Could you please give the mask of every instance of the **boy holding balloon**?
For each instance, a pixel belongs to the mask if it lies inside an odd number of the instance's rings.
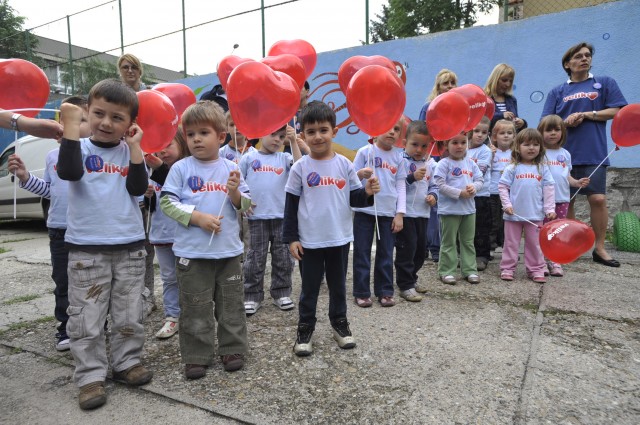
[[[107,314],[111,315],[110,353],[113,379],[132,385],[144,385],[152,379],[153,374],[142,365],[141,359],[145,336],[142,320],[142,293],[144,288],[145,252],[144,245],[145,235],[137,199],[147,191],[148,179],[140,146],[142,131],[134,121],[138,112],[138,98],[133,90],[120,81],[112,79],[102,81],[93,86],[88,97],[90,138],[79,138],[82,109],[74,105],[62,104],[60,108],[63,132],[58,161],[58,177],[69,182],[67,228],[64,240],[69,248],[69,301],[67,330],[75,363],[74,381],[80,387],[79,404],[81,409],[93,409],[106,403],[104,384],[108,368],[104,326]]]

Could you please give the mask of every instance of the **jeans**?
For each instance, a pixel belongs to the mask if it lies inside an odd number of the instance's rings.
[[[332,324],[341,318],[346,318],[347,309],[346,300],[346,277],[348,264],[349,244],[339,246],[315,249],[305,248],[301,263],[303,274],[301,291],[299,303],[299,323],[309,324],[315,329],[317,302],[323,275],[325,272],[329,295],[329,319]]]
[[[371,296],[370,281],[371,259],[371,250],[375,233],[376,217],[365,213],[355,212],[353,229],[354,239],[353,262],[353,296],[359,298],[367,298]],[[378,216],[380,239],[376,239],[376,250],[374,268],[374,293],[376,297],[394,296],[393,277],[393,252],[396,236],[391,229],[393,218]]]
[[[54,315],[56,319],[60,323],[57,329],[60,337],[66,337],[67,333],[66,329],[68,318],[67,309],[69,305],[68,296],[68,275],[67,271],[69,251],[65,244],[64,240],[66,229],[61,229],[49,228],[48,230],[52,268],[52,272],[51,276],[55,284],[54,294],[55,298],[55,304]]]
[[[417,273],[422,267],[426,257],[426,231],[428,220],[427,218],[412,218],[404,217],[404,223],[403,230],[396,235],[396,251],[395,264],[397,284],[400,290],[406,290],[415,288],[418,277]]]
[[[172,250],[172,245],[155,245],[155,252],[158,259],[160,270],[160,275],[163,285],[163,295],[164,317],[169,317],[178,318],[180,314],[179,297],[179,289],[176,274],[176,258]]]

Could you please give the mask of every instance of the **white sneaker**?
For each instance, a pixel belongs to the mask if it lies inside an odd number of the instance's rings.
[[[277,299],[273,300],[274,305],[275,305],[279,308],[284,311],[292,309],[295,307],[292,301],[289,297],[284,297]]]
[[[255,314],[257,311],[261,306],[261,302],[251,301],[245,301],[244,305],[245,309],[245,313],[247,316]]]
[[[156,334],[156,338],[160,339],[164,339],[169,338],[177,333],[179,329],[178,318],[167,317],[163,326]]]
[[[70,341],[68,337],[60,337],[57,342],[56,345],[56,350],[59,351],[65,351],[70,350]]]
[[[410,288],[412,289],[405,290],[400,292],[400,296],[407,301],[414,302],[419,302],[424,298],[416,292],[416,289]]]

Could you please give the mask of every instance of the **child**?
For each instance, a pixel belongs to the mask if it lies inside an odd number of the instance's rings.
[[[230,137],[229,143],[220,148],[219,156],[238,164],[244,155],[252,152],[256,152],[256,149],[248,143],[245,135],[238,131],[230,111],[227,111],[225,115],[226,121],[226,130]]]
[[[158,153],[157,156],[147,157],[147,164],[153,168],[152,161],[161,161],[162,168],[154,169],[150,178],[154,193],[153,200],[153,211],[149,236],[150,243],[154,246],[160,269],[160,275],[163,285],[164,324],[155,336],[159,339],[169,338],[179,331],[179,318],[180,312],[178,284],[176,274],[176,258],[173,252],[172,247],[178,223],[166,216],[160,209],[160,196],[169,170],[174,163],[190,155],[182,128],[179,126],[175,136],[169,145]]]
[[[81,409],[93,409],[106,403],[104,385],[108,364],[104,330],[107,313],[111,314],[110,355],[113,379],[132,385],[144,385],[152,379],[153,374],[140,363],[145,336],[142,319],[145,261],[146,252],[144,246],[145,234],[137,199],[147,191],[148,179],[140,146],[142,131],[134,122],[138,109],[138,100],[134,91],[116,79],[102,80],[91,88],[88,100],[88,118],[92,136],[79,140],[82,109],[74,105],[61,104],[63,132],[58,161],[58,177],[69,181],[67,227],[65,241],[69,249],[69,301],[67,330],[75,363],[74,381],[80,387],[79,404]]]
[[[311,338],[316,325],[316,308],[322,277],[325,272],[329,295],[329,317],[333,331],[333,336],[340,348],[349,349],[356,345],[347,321],[346,288],[346,278],[350,243],[353,239],[350,206],[372,205],[373,201],[372,195],[380,190],[376,177],[367,180],[363,189],[352,163],[344,157],[332,151],[332,142],[338,130],[334,111],[327,105],[318,101],[312,101],[303,110],[300,119],[303,138],[310,149],[310,154],[293,164],[286,187],[285,217],[283,227],[283,241],[289,244],[290,253],[300,262],[302,272],[302,284],[299,305],[299,319],[296,342],[293,349],[296,356],[308,356],[313,351]]]
[[[511,145],[515,137],[516,131],[515,125],[511,121],[503,120],[498,120],[494,126],[491,133],[492,149],[493,154],[491,166],[490,189],[491,221],[490,241],[492,250],[503,246],[504,238],[504,224],[502,218],[502,206],[499,195],[498,188],[498,183],[504,169],[511,161]]]
[[[267,255],[271,251],[271,279],[270,292],[274,304],[282,310],[289,310],[295,307],[290,297],[292,288],[292,273],[294,263],[286,245],[282,242],[282,227],[284,215],[285,199],[284,190],[292,164],[300,158],[301,154],[295,139],[295,131],[292,127],[286,125],[271,134],[263,137],[260,150],[247,153],[240,162],[239,168],[252,194],[252,201],[256,206],[247,211],[251,241],[246,259],[243,265],[244,283],[244,306],[246,315],[252,315],[259,309],[264,299],[263,285]],[[280,151],[286,138],[287,138],[295,156]]]
[[[546,283],[544,272],[546,267],[539,243],[539,228],[545,216],[549,219],[555,219],[554,183],[549,167],[542,164],[545,153],[542,135],[535,129],[525,129],[518,133],[514,142],[512,152],[512,161],[505,169],[499,182],[499,190],[504,212],[504,247],[500,266],[501,270],[501,279],[507,281],[513,280],[518,260],[518,251],[522,234],[524,232],[525,245],[524,250],[524,258],[527,276],[535,282],[540,283]]]
[[[477,285],[480,281],[475,260],[474,238],[475,232],[475,204],[473,199],[483,183],[483,176],[475,162],[467,157],[467,137],[463,133],[445,142],[448,157],[441,159],[436,168],[434,175],[434,181],[438,188],[439,215],[441,231],[441,237],[440,260],[438,264],[438,272],[442,283],[455,285],[456,281],[454,274],[458,264],[458,259],[456,242],[459,242],[460,257],[459,262],[462,275],[469,283]]]
[[[177,258],[176,270],[180,295],[180,348],[186,379],[198,379],[206,376],[206,368],[212,364],[216,337],[215,320],[217,324],[218,353],[227,372],[238,370],[244,366],[244,355],[248,350],[246,321],[243,303],[242,273],[240,260],[243,251],[236,211],[246,211],[251,203],[247,188],[236,164],[219,156],[220,146],[226,138],[224,113],[218,105],[211,101],[201,101],[188,107],[182,115],[182,124],[191,156],[176,162],[170,170],[162,190],[160,203],[162,211],[180,224],[174,236],[173,251]]]
[[[484,143],[487,139],[490,122],[488,118],[483,116],[481,120],[472,131],[467,134],[469,146],[468,157],[474,161],[478,166],[483,176],[483,184],[476,194],[474,198],[476,213],[476,219],[474,245],[476,253],[476,262],[478,271],[482,271],[486,269],[489,260],[491,256],[490,252],[491,248],[490,241],[491,217],[490,193],[492,150]]]
[[[68,258],[68,249],[65,245],[64,238],[67,226],[68,182],[60,179],[56,171],[57,167],[59,148],[49,151],[46,157],[43,179],[37,177],[27,171],[23,162],[17,154],[10,157],[8,166],[10,171],[18,177],[21,187],[35,194],[50,200],[47,221],[52,268],[52,276],[55,286],[54,292],[55,300],[54,316],[59,323],[56,335],[56,350],[61,351],[69,350],[70,346],[66,328],[68,317],[67,310],[68,304],[68,276],[67,272]],[[83,112],[80,127],[80,138],[89,137],[91,133],[87,119],[87,99],[80,96],[72,96],[63,100],[62,103],[68,103],[81,107]]]
[[[422,286],[418,287],[418,272],[422,267],[426,257],[426,230],[430,212],[430,207],[436,204],[437,194],[432,178],[437,163],[429,155],[429,147],[433,141],[428,132],[425,122],[416,120],[408,125],[404,141],[405,147],[404,156],[407,169],[406,188],[407,203],[403,229],[397,234],[395,264],[397,283],[400,290],[400,296],[409,302],[418,302],[423,299],[417,292],[426,292],[426,287]]]
[[[569,187],[585,187],[590,183],[589,178],[586,177],[579,180],[574,179],[570,174],[572,167],[570,153],[562,147],[566,141],[566,128],[564,122],[560,116],[551,114],[544,117],[540,122],[538,126],[538,131],[542,134],[546,153],[542,164],[548,166],[555,183],[555,212],[558,218],[566,218],[569,206],[570,194]],[[548,272],[552,276],[560,277],[563,276],[563,270],[560,264],[549,261],[547,263]],[[549,221],[545,217],[545,222]]]
[[[402,230],[404,215],[406,211],[405,199],[406,195],[406,170],[401,154],[393,149],[400,136],[403,123],[400,119],[391,129],[376,138],[373,144],[359,149],[354,160],[354,166],[359,177],[363,182],[375,174],[380,183],[381,191],[375,198],[375,207],[355,208],[353,231],[354,235],[353,258],[353,295],[357,306],[365,308],[372,305],[370,284],[371,252],[376,226],[379,236],[376,240],[376,249],[374,269],[374,293],[382,307],[390,307],[395,306],[393,280],[393,252],[395,241],[395,234]]]

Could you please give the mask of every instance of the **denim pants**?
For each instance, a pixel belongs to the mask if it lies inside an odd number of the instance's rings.
[[[137,249],[121,249],[109,251],[87,252],[71,249],[69,253],[68,275],[69,279],[69,299],[67,331],[70,338],[70,348],[75,361],[74,381],[80,387],[96,381],[104,381],[107,374],[108,367],[104,326],[108,312],[111,316],[110,357],[113,371],[122,371],[141,362],[142,351],[145,339],[143,324],[143,307],[142,293],[144,289],[144,280],[146,251],[142,245]]]
[[[143,203],[140,203],[140,210],[142,215],[145,232],[145,239],[144,248],[147,254],[145,262],[145,271],[144,282],[145,286],[148,290],[148,294],[145,301],[154,305],[155,305],[155,283],[154,256],[155,254],[154,247],[149,240],[149,233],[147,230],[149,227],[147,219],[150,219],[149,211],[149,207],[145,207]]]
[[[439,259],[440,243],[440,229],[438,217],[438,212],[437,205],[431,207],[429,220],[427,226],[427,245],[428,253],[430,253],[432,259]]]
[[[209,365],[213,364],[216,333],[218,342],[218,355],[245,354],[248,350],[247,331],[240,258],[242,254],[236,257],[217,259],[197,259],[177,258],[176,268],[180,295],[180,327],[179,338],[182,363],[189,364]]]
[[[485,196],[483,197],[476,196],[474,199],[476,208],[476,225],[475,230],[474,245],[476,252],[476,257],[487,262],[489,261],[491,248],[490,239],[490,234],[492,222],[490,197]]]
[[[64,240],[66,229],[49,228],[48,231],[52,268],[52,272],[51,276],[55,284],[54,294],[55,302],[54,316],[60,324],[57,328],[60,337],[65,337],[67,334],[66,328],[68,319],[67,309],[69,305],[68,296],[68,275],[67,271],[69,252]]]
[[[301,291],[299,303],[299,323],[309,324],[315,329],[317,302],[321,284],[325,272],[329,295],[329,319],[332,324],[341,318],[346,318],[347,309],[346,300],[346,279],[349,249],[350,244],[339,246],[315,249],[305,248],[301,263],[303,272]]]
[[[439,276],[455,275],[458,263],[458,256],[456,242],[459,241],[460,262],[461,276],[466,277],[472,274],[477,274],[477,270],[476,255],[474,246],[475,224],[476,219],[474,214],[467,215],[439,215],[442,240],[441,238],[440,256],[438,267],[438,272]]]
[[[371,251],[375,233],[376,216],[355,211],[353,230],[354,237],[353,262],[353,296],[359,298],[366,298],[371,296],[370,281],[371,259]],[[391,229],[393,218],[378,216],[380,240],[376,239],[376,250],[374,268],[374,293],[376,297],[394,296],[393,277],[393,252],[396,236]]]
[[[167,245],[155,245],[155,251],[159,265],[160,271],[160,275],[163,285],[163,295],[164,317],[178,318],[180,313],[178,284],[176,274],[176,258],[173,252],[171,244]]]
[[[426,257],[426,231],[428,220],[427,218],[412,218],[404,217],[404,223],[403,230],[396,235],[396,252],[395,263],[397,285],[401,291],[415,288],[418,277],[417,273],[422,267]]]

